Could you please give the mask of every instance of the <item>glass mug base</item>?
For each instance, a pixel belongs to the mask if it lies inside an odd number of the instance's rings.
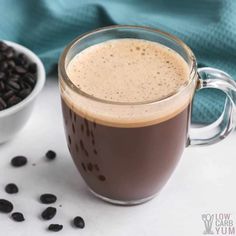
[[[142,204],[147,202],[151,200],[157,196],[159,194],[155,194],[151,196],[141,199],[135,200],[131,200],[123,201],[109,198],[101,195],[95,192],[90,188],[88,188],[91,193],[96,197],[104,201],[115,205],[128,206],[133,206]]]

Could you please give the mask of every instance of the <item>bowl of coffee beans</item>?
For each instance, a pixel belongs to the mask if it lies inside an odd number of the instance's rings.
[[[13,42],[7,41],[0,41],[0,143],[6,142],[15,136],[26,123],[31,114],[35,99],[44,86],[45,80],[45,70],[43,64],[36,54],[35,54],[30,50],[23,46]]]

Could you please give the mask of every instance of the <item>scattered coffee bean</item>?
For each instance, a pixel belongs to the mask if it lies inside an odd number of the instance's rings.
[[[45,220],[49,220],[53,218],[56,214],[57,211],[56,208],[52,207],[49,207],[47,208],[42,212],[41,217]]]
[[[13,48],[9,46],[5,43],[0,41],[0,111],[6,109],[19,103],[30,94],[35,86],[37,78],[37,65],[29,61],[25,54],[21,53],[17,53]]]
[[[49,231],[57,232],[63,229],[63,225],[55,224],[50,224],[48,228]]]
[[[9,201],[4,199],[0,199],[0,212],[5,213],[10,213],[13,209],[13,204]]]
[[[17,185],[13,183],[9,183],[11,184],[7,184],[5,188],[5,191],[9,194],[13,194],[18,193],[19,190],[18,189]]]
[[[27,164],[27,158],[23,156],[18,156],[14,157],[11,161],[11,165],[15,167],[19,167],[23,166]]]
[[[52,194],[46,193],[47,194],[42,194],[40,197],[40,199],[41,203],[46,204],[51,204],[56,202],[57,198],[56,196]]]
[[[58,210],[54,207],[47,207],[41,214],[42,219],[47,220],[51,220],[56,215],[57,211]],[[8,213],[12,212],[13,208],[13,204],[9,201],[5,199],[0,199],[0,212],[4,213]],[[54,194],[46,193],[47,194],[42,194],[40,197],[40,201],[45,204],[51,204],[56,202],[57,198]],[[15,167],[19,167],[25,165],[27,162],[27,158],[23,156],[17,156],[11,159],[11,165]],[[82,217],[78,216],[76,216],[72,222],[75,228],[81,228],[81,229],[85,227],[85,223]],[[5,186],[5,191],[10,194],[13,194],[18,192],[19,191],[17,185],[13,183],[10,183]],[[24,215],[19,212],[15,212],[11,214],[12,221],[13,220],[19,222],[25,221]],[[57,232],[62,230],[63,229],[63,225],[57,224],[51,224],[48,226],[48,230],[53,232]],[[54,151],[50,150],[44,155],[50,160],[52,160],[56,158],[56,154]],[[88,169],[92,171],[93,167],[97,170],[98,166],[96,169],[97,163],[93,166],[92,163],[88,163]],[[104,176],[101,175],[97,177],[102,181],[106,180]],[[1,50],[1,41],[0,43],[0,52]],[[32,165],[36,165],[34,162]],[[63,205],[59,205],[60,208]]]
[[[75,227],[80,228],[81,228],[81,229],[85,227],[85,223],[82,217],[78,216],[74,218],[73,223]]]
[[[11,216],[14,221],[19,222],[25,221],[24,215],[22,213],[18,212],[14,212],[14,214],[13,212]]]
[[[50,150],[45,154],[45,155],[47,159],[52,160],[56,158],[56,153],[54,151]]]

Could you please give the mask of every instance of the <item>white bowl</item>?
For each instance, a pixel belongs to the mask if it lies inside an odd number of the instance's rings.
[[[38,56],[31,51],[25,47],[16,43],[4,40],[5,43],[12,47],[17,51],[15,52],[24,53],[30,61],[37,64],[37,79],[35,87],[29,95],[19,103],[11,107],[4,110],[0,111],[0,143],[5,142],[13,138],[23,127],[25,125],[31,114],[34,102],[39,93],[42,89],[44,85],[45,81],[45,70],[43,65],[41,61]]]

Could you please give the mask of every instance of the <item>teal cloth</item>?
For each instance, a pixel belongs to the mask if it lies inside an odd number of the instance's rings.
[[[52,70],[56,64],[60,53],[66,44],[80,34],[98,27],[117,24],[146,25],[164,30],[178,36],[189,45],[197,56],[198,61],[206,65],[222,69],[226,71],[236,78],[236,71],[235,67],[236,59],[236,0],[200,0],[196,1],[180,0],[97,0],[0,0],[0,13],[1,17],[0,26],[0,38],[15,41],[28,47],[38,54],[43,61],[48,73]],[[214,91],[199,92],[194,100],[193,113],[193,121],[200,123],[209,123],[216,119],[220,114],[222,110],[224,102],[224,98],[220,92]]]

